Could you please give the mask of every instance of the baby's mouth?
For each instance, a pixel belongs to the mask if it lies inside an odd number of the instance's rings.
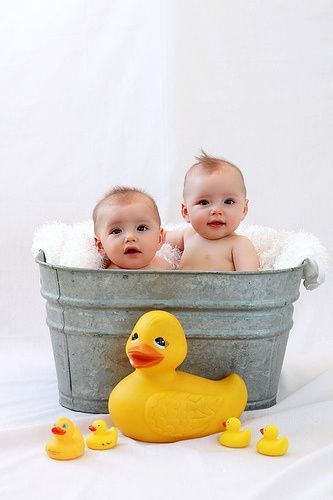
[[[124,252],[125,255],[131,254],[133,255],[137,254],[139,254],[142,252],[136,247],[127,247]]]
[[[213,220],[209,222],[208,221],[208,226],[213,227],[220,227],[225,226],[226,223],[222,221],[218,220]]]

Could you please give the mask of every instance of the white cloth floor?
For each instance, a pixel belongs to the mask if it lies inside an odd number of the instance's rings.
[[[66,463],[50,460],[43,449],[54,421],[62,415],[70,416],[88,436],[88,426],[97,416],[72,412],[59,406],[56,374],[42,300],[38,291],[39,270],[30,255],[34,231],[42,224],[56,220],[69,224],[88,219],[98,199],[116,183],[144,188],[157,200],[163,222],[179,223],[184,174],[202,148],[211,155],[222,156],[242,167],[246,181],[251,210],[243,222],[288,231],[304,231],[315,235],[332,254],[333,82],[332,50],[333,42],[333,2],[329,0],[203,0],[96,0],[87,3],[80,0],[13,0],[1,3],[0,30],[0,108],[1,218],[0,285],[0,500],[92,500],[101,498],[147,500],[228,499],[333,499],[333,282],[329,271],[324,284],[312,292],[303,291],[295,307],[294,324],[289,340],[280,382],[277,405],[269,409],[244,414],[242,422],[253,430],[252,446],[242,450],[222,448],[216,436],[165,445],[139,443],[120,435],[117,448],[103,452],[87,450],[83,457]],[[255,453],[255,442],[260,438],[259,427],[273,421],[291,442],[287,456],[271,458]]]
[[[204,498],[217,499],[226,498],[266,500],[281,499],[329,499],[333,497],[333,435],[332,431],[333,411],[333,365],[318,363],[303,358],[302,369],[291,356],[286,359],[280,382],[278,404],[269,409],[243,413],[242,424],[252,430],[251,445],[244,449],[223,448],[218,442],[218,435],[170,444],[154,444],[137,442],[120,434],[117,447],[111,450],[93,451],[87,448],[83,457],[70,461],[54,461],[47,456],[44,450],[45,443],[51,436],[51,426],[61,416],[69,416],[79,427],[85,436],[90,434],[88,427],[97,416],[70,411],[59,405],[57,384],[50,340],[45,335],[45,339],[13,339],[3,344],[0,357],[2,369],[1,385],[2,403],[0,434],[1,447],[0,476],[0,496],[4,499],[49,499],[76,500],[110,498],[145,500]],[[289,438],[289,450],[284,457],[270,457],[259,455],[255,450],[255,443],[261,436],[259,429],[269,423],[276,423],[281,433]],[[103,415],[104,419],[111,425],[111,417]]]

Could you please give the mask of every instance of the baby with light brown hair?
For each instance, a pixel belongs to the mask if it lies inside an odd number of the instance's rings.
[[[257,271],[260,265],[258,256],[252,242],[244,236],[238,235],[235,231],[248,212],[248,202],[245,184],[242,173],[238,167],[223,159],[211,157],[203,152],[187,172],[184,180],[183,201],[181,208],[183,218],[190,224],[188,228],[167,232],[166,241],[183,252],[179,268],[185,270],[228,271]]]
[[[114,188],[103,197],[94,208],[93,215],[95,238],[95,244],[99,253],[103,258],[104,267],[108,269],[172,269],[171,265],[164,257],[155,254],[162,246],[164,239],[164,232],[161,226],[159,211],[153,198],[143,191],[139,189],[120,186]]]

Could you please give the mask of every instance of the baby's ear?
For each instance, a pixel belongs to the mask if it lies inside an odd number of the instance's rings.
[[[190,223],[189,215],[188,210],[186,205],[182,203],[181,208],[182,217],[188,222]]]
[[[242,220],[244,219],[248,212],[248,204],[249,200],[247,199],[246,198],[244,207],[243,212],[243,216]]]
[[[159,240],[159,245],[158,249],[160,249],[165,242],[166,240],[166,233],[165,229],[161,227],[160,229]]]
[[[94,242],[97,249],[100,255],[105,256],[105,253],[104,248],[100,239],[95,235],[94,238]]]

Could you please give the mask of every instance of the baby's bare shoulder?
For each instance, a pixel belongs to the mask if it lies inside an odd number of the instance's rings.
[[[193,236],[197,235],[196,231],[195,231],[191,225],[188,225],[190,226],[184,228],[183,232],[184,242]]]
[[[253,244],[247,237],[239,235],[235,235],[232,245],[232,253],[234,265],[236,271],[257,271],[260,265],[259,258],[257,254],[256,250]]]
[[[234,244],[241,245],[253,245],[251,241],[248,237],[242,235],[236,234],[235,234],[232,236]]]

